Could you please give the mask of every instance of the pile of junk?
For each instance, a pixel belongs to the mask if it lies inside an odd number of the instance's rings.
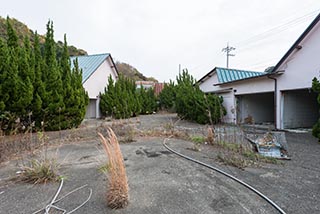
[[[280,159],[290,160],[291,159],[288,153],[288,148],[284,132],[271,131],[269,132],[264,133],[256,134],[258,133],[251,134],[247,134],[246,137],[247,139],[253,146],[258,153],[264,156]]]

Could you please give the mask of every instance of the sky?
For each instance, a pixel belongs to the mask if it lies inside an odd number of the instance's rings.
[[[86,50],[88,54],[111,53],[114,60],[128,63],[135,67],[146,76],[151,76],[161,81],[174,80],[179,72],[179,63],[182,69],[187,68],[190,74],[199,79],[215,67],[226,67],[226,53],[221,51],[228,44],[236,49],[229,53],[236,55],[229,58],[229,68],[258,71],[263,71],[268,67],[276,64],[293,44],[311,22],[320,12],[320,0],[314,0],[199,0],[195,1],[187,0],[50,0],[30,0],[26,1],[16,0],[0,0],[1,9],[0,16],[4,17],[9,16],[15,18],[28,25],[32,30],[36,30],[41,34],[45,34],[48,20],[53,20],[56,40],[63,40],[63,35],[67,34],[68,44]]]

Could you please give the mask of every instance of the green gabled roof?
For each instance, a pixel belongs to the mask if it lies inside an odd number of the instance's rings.
[[[82,83],[84,83],[97,69],[104,61],[110,54],[109,53],[105,53],[103,54],[90,55],[78,56],[70,57],[71,63],[71,68],[73,68],[74,67],[73,62],[77,57],[78,60],[79,69],[80,67],[82,70]]]
[[[227,82],[232,82],[240,80],[263,75],[267,74],[265,72],[249,71],[244,70],[232,69],[216,67],[215,70],[216,71],[219,83],[220,84],[229,83]]]

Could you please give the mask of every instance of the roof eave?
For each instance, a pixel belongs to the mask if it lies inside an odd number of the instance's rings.
[[[217,86],[229,84],[242,81],[252,79],[263,77],[268,76],[269,74],[269,73],[267,74],[263,74],[258,76],[254,76],[242,79],[240,79],[232,81],[221,83],[214,84],[212,85]]]
[[[217,67],[214,68],[205,75],[199,80],[198,79],[197,84],[200,84],[204,82],[207,77],[211,77],[212,75],[215,71]]]
[[[119,76],[119,72],[116,66],[116,64],[115,64],[113,59],[110,53],[109,54],[110,58],[113,65],[114,70],[115,69],[117,76]]]
[[[272,71],[272,73],[276,73],[279,68],[282,64],[294,51],[305,38],[310,32],[317,24],[320,20],[320,12],[317,16],[307,28],[300,36],[286,53],[280,60],[276,65]]]

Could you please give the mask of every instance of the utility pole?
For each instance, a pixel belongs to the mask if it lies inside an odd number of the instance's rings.
[[[181,72],[181,64],[179,64],[179,75]]]
[[[236,48],[229,46],[229,43],[227,43],[227,47],[224,48],[223,47],[222,52],[226,52],[227,60],[227,68],[229,68],[229,56],[235,56],[235,54],[230,54],[230,52],[236,49]]]

